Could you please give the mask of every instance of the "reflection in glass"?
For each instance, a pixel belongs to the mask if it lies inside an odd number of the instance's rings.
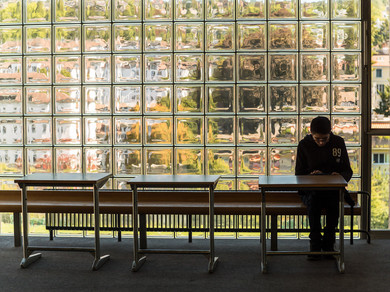
[[[312,119],[313,119],[317,116],[301,115],[300,118],[300,131],[299,135],[300,135],[299,139],[302,139],[306,137],[304,136],[311,134],[310,130],[310,126]],[[324,115],[321,116],[325,116],[330,119],[330,116]]]
[[[0,27],[0,54],[21,54],[22,52],[22,29],[20,26],[14,27],[10,27],[2,26],[4,27]],[[0,19],[1,21],[1,17],[0,15]]]
[[[172,118],[168,117],[169,118],[159,118],[155,117],[157,118],[145,118],[146,143],[149,144],[171,144],[172,142]]]
[[[170,51],[172,48],[172,24],[144,24],[144,33],[145,39],[144,43],[145,51]]]
[[[231,144],[235,142],[234,135],[235,131],[234,130],[234,117],[207,117],[207,144]]]
[[[79,114],[81,111],[81,91],[80,87],[76,87],[72,86],[73,87],[55,87],[55,114]]]
[[[115,82],[121,83],[122,82],[141,82],[141,70],[142,72],[141,63],[141,55],[126,55],[122,56],[115,56]]]
[[[329,112],[329,85],[301,85],[301,112]]]
[[[207,55],[207,63],[208,81],[234,81],[234,55],[226,54],[222,55],[221,54],[217,55]]]
[[[264,55],[240,55],[238,56],[239,62],[239,81],[265,81],[265,74],[266,66],[265,62],[266,58],[264,53]]]
[[[97,148],[85,148],[84,162],[85,168],[86,173],[100,173],[104,172],[107,173],[111,173],[112,171],[111,163],[112,159],[111,148],[106,148],[101,147]]]
[[[329,9],[328,4],[328,0],[301,0],[301,4],[300,8],[301,12],[301,17],[303,18],[320,19],[327,18],[328,16],[328,11]]]
[[[203,144],[203,117],[175,117],[176,123],[176,144]]]
[[[173,152],[171,148],[147,148],[146,151],[146,174],[172,174],[173,172],[172,164],[173,156]]]
[[[176,91],[175,95],[176,99],[176,112],[185,113],[199,113],[203,111],[203,88],[200,84],[199,86],[175,86]]]
[[[301,50],[325,50],[329,48],[328,39],[328,28],[329,26],[327,22],[314,22],[316,23],[308,22],[301,22]]]
[[[145,86],[145,113],[169,113],[172,111],[171,107],[172,101],[171,103],[172,95],[172,87],[168,86]]]
[[[171,3],[171,0],[145,0],[144,3],[145,16],[145,20],[171,20],[172,18],[173,11]]]
[[[259,18],[264,19],[266,14],[265,9],[265,4],[266,0],[238,0],[237,9],[237,18],[243,18],[248,19]]]
[[[56,0],[56,8],[55,12],[56,22],[76,22],[81,20],[81,16],[80,18],[81,13],[80,0]]]
[[[48,173],[52,172],[52,149],[50,148],[27,148],[27,174],[38,173]]]
[[[235,181],[237,180],[233,179],[227,179],[221,178],[218,182],[217,186],[216,186],[215,190],[222,191],[229,191],[234,190],[236,189],[236,185]]]
[[[298,127],[298,122],[296,116],[286,117],[277,117],[271,116],[273,117],[269,117],[269,144],[286,144],[297,143]]]
[[[333,130],[332,128],[333,133],[342,137],[347,145],[353,145],[360,144],[360,133],[361,129],[360,124],[360,117],[358,116],[350,116],[344,117],[338,116],[334,116],[333,115],[332,120]]]
[[[114,16],[115,20],[120,21],[124,21],[141,20],[142,14],[141,16],[142,7],[141,9],[142,1],[143,0],[114,0]]]
[[[257,191],[259,190],[258,179],[259,178],[251,179],[250,179],[241,178],[237,179],[238,186],[238,190],[246,190]]]
[[[297,81],[297,70],[296,66],[297,64],[297,54],[276,54],[274,55],[269,55],[270,79],[272,81]]]
[[[349,159],[353,173],[354,176],[360,176],[361,174],[360,169],[361,161],[360,148],[348,148],[347,150]]]
[[[81,118],[55,118],[55,126],[56,140],[56,144],[81,144]]]
[[[289,18],[297,18],[297,10],[298,12],[297,5],[297,1],[295,0],[269,0],[269,17],[272,18],[284,18],[282,19]]]
[[[56,161],[56,172],[59,173],[81,173],[82,171],[82,166],[81,159],[82,155],[81,150],[80,148],[57,148],[55,149]]]
[[[203,19],[203,0],[175,0],[176,9],[176,13],[175,15],[177,20],[199,20]]]
[[[203,58],[203,54],[192,54],[190,55],[176,55],[176,66],[175,64],[176,72],[176,82],[203,82],[203,65],[204,63]]]
[[[56,26],[55,29],[55,50],[57,53],[70,52],[80,52],[81,50],[81,28],[78,24],[77,26]]]
[[[115,174],[119,175],[142,174],[142,154],[141,149],[116,148],[115,151],[115,169],[114,167]]]
[[[294,175],[295,171],[295,166],[296,148],[289,148],[283,147],[285,148],[272,148],[268,151],[270,151],[270,155],[269,159],[270,159],[269,165],[270,171],[270,175]]]
[[[109,52],[111,49],[111,29],[110,25],[86,25],[82,28],[84,28],[84,38],[85,36],[84,45],[84,52]]]
[[[23,173],[23,149],[21,148],[0,148],[0,174],[3,175],[22,175]]]
[[[27,144],[51,144],[52,140],[51,141],[52,127],[52,120],[49,118],[26,118],[27,136]]]
[[[115,117],[115,144],[141,144],[141,133],[142,129],[141,118],[135,117],[127,118],[129,117]]]
[[[110,21],[111,19],[111,0],[83,0],[82,2],[84,5],[84,20],[87,21]]]
[[[26,29],[26,52],[29,53],[50,53],[51,49],[51,27],[49,26],[28,26],[24,29]]]
[[[298,32],[297,27],[297,23],[276,23],[274,22],[269,24],[269,50],[297,50],[297,34]]]
[[[81,83],[81,57],[79,56],[56,56],[55,59],[56,74],[55,78],[55,82],[58,83]]]
[[[234,86],[208,86],[207,88],[208,108],[208,112],[233,112],[234,102]]]
[[[336,50],[360,50],[360,22],[332,22],[332,48]]]
[[[234,149],[228,148],[207,148],[207,159],[208,165],[207,170],[207,174],[212,175],[233,175],[235,171],[235,153]]]
[[[238,88],[238,102],[239,112],[264,112],[265,110],[266,90],[265,86],[261,85],[257,86],[241,85]]]
[[[15,57],[11,58],[5,57],[0,57],[0,84],[21,84],[22,80],[22,58],[20,57]]]
[[[51,0],[26,0],[26,5],[27,9],[26,14],[26,18],[27,22],[35,23],[36,22],[40,23],[41,22],[50,22],[51,20]]]
[[[138,113],[140,112],[141,104],[141,87],[139,86],[116,86],[115,89],[115,113],[127,113],[131,112],[134,113]]]
[[[334,53],[333,56],[333,81],[360,81],[360,53],[350,53],[338,54]]]
[[[333,85],[332,90],[332,101],[333,109],[332,107],[333,112],[360,112],[360,85]]]
[[[26,90],[26,114],[50,114],[51,112],[51,91],[50,87],[27,87]]]
[[[20,118],[0,118],[0,144],[5,145],[21,145],[23,142],[23,126],[22,119]]]
[[[16,114],[21,115],[22,113],[22,90],[21,88],[13,87],[12,88],[6,87],[0,87],[0,113],[7,113],[7,115],[11,115]]]
[[[35,57],[26,57],[26,66],[27,82],[30,83],[50,83],[51,81],[51,57],[41,57],[43,58]]]
[[[85,56],[85,73],[84,71],[85,77],[85,82],[103,82],[107,83],[110,82],[111,78],[111,58],[108,56],[95,56],[87,55],[89,56]]]
[[[303,81],[329,81],[328,68],[328,54],[301,54],[301,70],[302,74],[301,79]]]
[[[0,8],[0,22],[3,23],[21,23],[22,21],[22,0],[8,0],[3,2],[1,7]]]
[[[203,23],[175,23],[175,29],[176,33],[175,35],[176,51],[184,51],[188,50],[195,51],[199,51],[203,49]]]
[[[333,0],[332,3],[332,18],[346,19],[355,18],[360,18],[361,13],[360,8],[361,4],[360,0]]]
[[[115,38],[114,50],[117,52],[141,51],[141,36],[142,28],[140,24],[128,24],[124,25],[114,25],[114,40]]]
[[[235,16],[234,9],[235,5],[235,1],[233,0],[207,0],[207,5],[206,18],[210,20],[211,19],[231,19],[233,20]]]
[[[85,118],[84,125],[85,144],[110,144],[111,142],[111,119],[109,118],[94,118],[90,117],[92,118]]]
[[[145,55],[145,82],[172,82],[172,55],[160,55],[154,54],[152,55]]]
[[[295,112],[297,109],[297,85],[288,86],[270,85],[269,88],[270,99],[269,102],[269,107],[271,112]]]
[[[88,114],[91,113],[110,113],[111,111],[111,97],[110,90],[111,88],[107,86],[108,87],[85,87],[85,93],[84,102],[85,100],[84,108],[84,112]]]
[[[238,125],[239,129],[238,138],[238,143],[241,144],[266,144],[266,117],[239,117]]]
[[[238,151],[239,155],[238,160],[238,175],[266,175],[266,170],[267,152],[265,148],[256,149],[248,148],[240,148]]]
[[[207,39],[207,50],[211,51],[230,50],[234,49],[234,24],[210,23],[206,23]]]
[[[177,174],[186,175],[200,175],[204,174],[204,158],[203,149],[191,148],[176,148],[176,160],[177,162],[175,166]]]
[[[238,50],[266,50],[266,30],[265,23],[255,23],[257,24],[249,23],[238,23],[237,26],[238,26],[237,30],[238,38]]]

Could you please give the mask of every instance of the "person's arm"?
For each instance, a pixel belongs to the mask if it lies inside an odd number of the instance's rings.
[[[345,144],[344,139],[342,142],[341,151],[342,149],[341,156],[341,167],[340,176],[341,174],[348,183],[353,174],[352,168],[351,168],[347,150]]]
[[[304,153],[302,143],[299,143],[297,150],[297,156],[295,168],[295,175],[306,175],[310,173],[308,167],[306,159],[304,156]]]

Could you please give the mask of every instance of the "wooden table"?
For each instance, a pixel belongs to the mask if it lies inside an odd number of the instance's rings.
[[[19,179],[15,179],[15,183],[17,183],[21,189],[22,193],[23,234],[23,258],[21,262],[21,267],[25,268],[37,260],[41,257],[41,253],[32,254],[33,251],[39,251],[43,250],[54,251],[81,251],[93,253],[95,258],[92,267],[93,270],[97,270],[109,259],[110,255],[100,256],[100,234],[99,195],[99,188],[103,186],[112,175],[108,173],[92,173],[94,174],[66,173],[57,174],[49,173],[44,173],[40,174],[35,174],[27,175]],[[95,240],[95,244],[94,248],[78,247],[59,247],[37,246],[29,246],[28,241],[28,212],[27,187],[30,186],[57,187],[93,187],[94,217],[95,222],[94,226]]]
[[[138,271],[145,261],[146,257],[140,257],[140,254],[155,253],[172,254],[170,253],[191,254],[204,254],[209,255],[209,262],[208,269],[211,274],[215,270],[218,258],[214,256],[214,190],[220,177],[216,175],[140,175],[127,182],[131,185],[133,196],[133,232],[134,236],[133,253],[134,258],[132,267],[132,271]],[[181,250],[159,249],[138,249],[138,187],[151,188],[209,188],[209,222],[210,244],[210,250]]]
[[[267,255],[300,255],[317,254],[334,255],[337,260],[337,265],[340,273],[344,273],[345,268],[344,263],[344,190],[347,185],[347,183],[341,175],[310,175],[282,176],[277,175],[275,176],[259,176],[259,187],[261,191],[262,200],[261,211],[261,254],[262,258],[261,267],[263,273],[267,273]],[[339,210],[340,214],[339,227],[339,250],[332,252],[311,252],[289,251],[267,251],[266,246],[266,195],[272,195],[272,191],[292,191],[300,190],[330,190],[339,192]]]

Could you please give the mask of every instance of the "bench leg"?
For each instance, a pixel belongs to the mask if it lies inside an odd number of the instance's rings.
[[[187,219],[189,231],[188,236],[188,242],[191,243],[192,241],[192,215],[188,215],[187,217],[188,221]]]
[[[121,242],[122,238],[121,236],[121,232],[119,229],[118,234],[118,242]]]
[[[351,220],[350,235],[350,244],[353,245],[353,233],[354,221],[353,219],[354,215],[353,211],[353,207],[351,205]]]
[[[141,214],[139,215],[140,221],[140,226],[139,230],[140,234],[140,248],[142,249],[146,249],[147,247],[147,240],[146,223],[146,214]]]
[[[271,249],[272,251],[276,251],[278,250],[277,243],[277,215],[271,215]]]
[[[21,225],[20,216],[21,216],[20,212],[15,212],[13,213],[14,235],[14,246],[17,247],[21,246]]]
[[[49,239],[51,242],[54,238],[54,230],[49,230]]]

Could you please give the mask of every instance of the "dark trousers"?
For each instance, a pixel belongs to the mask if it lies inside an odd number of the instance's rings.
[[[336,191],[312,191],[310,192],[302,192],[301,197],[303,202],[307,207],[308,214],[309,218],[310,228],[310,238],[313,244],[321,244],[321,240],[327,244],[333,244],[335,241],[335,231],[337,227],[338,223],[339,215],[339,193]],[[324,229],[324,235],[322,238],[321,231],[321,213],[324,208],[326,212],[326,225]]]

